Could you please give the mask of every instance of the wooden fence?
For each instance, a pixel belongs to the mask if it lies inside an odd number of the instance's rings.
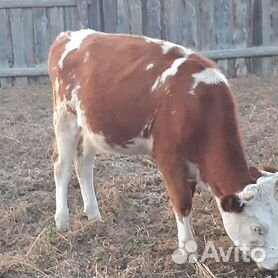
[[[157,38],[167,39],[202,52],[217,61],[224,72],[230,77],[245,75],[249,73],[262,74],[278,74],[278,0],[0,0],[0,77],[1,87],[12,85],[26,85],[39,82],[47,82],[47,55],[49,46],[58,33],[65,30],[74,30],[82,28],[90,28],[107,32],[142,34]]]
[[[12,85],[17,85],[24,86],[34,83],[43,83],[48,82],[47,73],[47,58],[49,46],[59,32],[66,30],[76,30],[83,26],[78,13],[81,13],[76,0],[0,0],[0,77],[1,87]]]
[[[97,0],[92,2],[89,8],[89,26],[94,29],[110,32],[144,34],[152,37],[166,39],[202,52],[211,58],[215,59],[227,76],[232,77],[243,75],[250,73],[261,75],[278,74],[278,0],[117,0]]]

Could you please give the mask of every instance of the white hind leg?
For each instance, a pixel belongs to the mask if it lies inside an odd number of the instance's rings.
[[[53,155],[54,172],[54,176],[56,187],[56,209],[55,218],[56,226],[59,231],[66,231],[69,227],[69,211],[67,201],[67,197],[68,185],[71,175],[72,168],[72,164],[74,159],[74,153],[76,146],[79,130],[77,126],[76,116],[69,112],[65,111],[61,109],[60,111],[54,111],[54,126],[56,139],[54,152]]]
[[[75,158],[75,168],[81,189],[82,196],[84,205],[84,210],[89,220],[101,220],[101,216],[99,210],[97,200],[95,193],[93,181],[93,163],[95,155],[95,150],[90,144],[86,136],[81,133],[77,146]]]

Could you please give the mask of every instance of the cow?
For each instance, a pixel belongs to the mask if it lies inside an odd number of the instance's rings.
[[[193,195],[197,182],[202,181],[212,192],[216,199],[227,233],[238,247],[248,246],[250,250],[260,246],[266,251],[266,259],[257,263],[259,267],[271,270],[278,269],[278,174],[262,171],[248,167],[240,134],[236,102],[226,77],[221,72],[213,61],[189,49],[173,43],[143,36],[119,34],[109,34],[87,29],[77,31],[60,33],[50,48],[48,62],[49,74],[53,89],[53,119],[55,138],[53,155],[54,175],[56,187],[56,209],[55,218],[57,230],[63,231],[69,229],[69,212],[67,202],[67,189],[71,174],[73,161],[80,186],[84,205],[84,211],[89,219],[101,219],[93,183],[93,162],[96,152],[115,153],[131,155],[148,155],[155,160],[164,178],[177,224],[179,249],[184,250],[186,244],[194,239],[190,220]]]

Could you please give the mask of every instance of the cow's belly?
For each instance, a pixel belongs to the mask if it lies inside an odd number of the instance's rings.
[[[77,121],[79,125],[83,131],[84,136],[86,136],[87,140],[90,144],[97,152],[104,153],[115,153],[119,154],[138,155],[151,155],[153,148],[153,136],[151,135],[147,138],[143,137],[141,132],[137,137],[129,138],[119,143],[119,141],[110,134],[109,137],[109,141],[105,133],[101,132],[94,132],[86,123],[83,119],[81,121]]]
[[[87,131],[86,134],[88,140],[92,146],[97,152],[104,153],[115,153],[119,154],[138,155],[150,155],[152,154],[153,144],[153,137],[151,136],[150,138],[136,137],[129,140],[120,145],[118,144],[108,143],[106,138],[104,134],[98,133],[98,134],[91,131]],[[113,137],[112,140],[109,141],[113,141]]]

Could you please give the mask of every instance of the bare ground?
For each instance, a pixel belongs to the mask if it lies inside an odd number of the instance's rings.
[[[82,203],[79,186],[74,174],[69,189],[71,231],[63,234],[57,233],[54,226],[55,192],[50,154],[51,144],[53,136],[51,113],[51,88],[47,86],[24,89],[12,89],[0,90],[0,277],[124,277],[266,277],[271,274],[258,272],[254,263],[233,262],[226,263],[209,260],[203,265],[184,264],[180,265],[174,263],[170,257],[177,247],[176,224],[168,202],[168,197],[160,175],[154,163],[146,157],[138,157],[98,155],[95,165],[95,185],[104,222],[88,222],[82,211]],[[248,159],[251,165],[268,164],[278,165],[277,132],[278,94],[277,77],[267,78],[250,77],[230,81],[237,96],[240,107],[241,120]],[[198,244],[201,251],[206,241],[213,240],[217,246],[230,247],[231,243],[225,232],[213,200],[209,193],[199,192],[195,197],[193,215]]]

